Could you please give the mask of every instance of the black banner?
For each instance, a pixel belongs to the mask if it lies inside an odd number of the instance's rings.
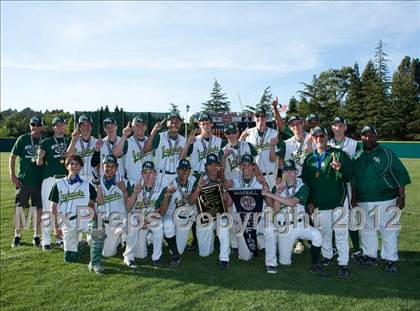
[[[224,204],[221,192],[221,188],[219,184],[216,184],[211,186],[205,187],[201,189],[200,194],[198,198],[198,202],[199,212],[205,212],[210,213],[215,218],[218,213],[222,214],[225,210]]]
[[[262,190],[228,190],[229,194],[231,197],[236,208],[237,212],[240,216],[243,223],[247,214],[248,213],[258,213],[262,212],[263,206],[263,198],[261,194]],[[244,238],[250,252],[257,256],[257,238],[256,229],[254,229],[254,219],[253,215],[251,215],[244,231]]]

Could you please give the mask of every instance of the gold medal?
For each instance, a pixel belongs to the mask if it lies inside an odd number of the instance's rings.
[[[318,178],[319,178],[320,174],[320,173],[318,170],[315,174],[315,177]]]
[[[63,160],[62,158],[60,161],[61,164],[64,164],[65,162],[64,158]]]

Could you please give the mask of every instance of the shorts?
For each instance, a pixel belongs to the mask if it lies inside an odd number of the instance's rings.
[[[37,186],[35,186],[21,185],[19,189],[16,190],[15,201],[16,206],[19,206],[25,208],[29,208],[29,199],[31,199],[31,205],[36,207],[37,210],[42,208],[41,189],[41,185]]]

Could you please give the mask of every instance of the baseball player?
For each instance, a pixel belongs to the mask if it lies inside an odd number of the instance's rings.
[[[94,152],[100,150],[104,142],[95,138],[91,135],[93,123],[92,119],[88,114],[84,114],[79,117],[78,122],[77,128],[72,134],[72,138],[68,147],[67,152],[69,154],[75,153],[81,156],[83,160],[84,164],[80,173],[81,178],[90,182],[94,180],[94,177],[97,177],[96,168],[92,166],[91,162]]]
[[[42,119],[38,117],[32,117],[30,120],[30,133],[22,135],[17,139],[12,149],[9,159],[9,168],[10,178],[16,190],[15,201],[16,206],[15,213],[15,235],[13,240],[12,247],[19,247],[21,239],[20,232],[22,228],[22,224],[19,216],[22,212],[22,208],[29,208],[29,199],[31,199],[32,206],[36,207],[37,224],[34,233],[33,242],[34,246],[39,247],[41,242],[39,237],[42,207],[41,193],[42,175],[42,167],[38,167],[36,164],[37,150],[42,137],[43,125]],[[19,173],[16,177],[15,165],[17,156],[19,159]]]
[[[333,121],[331,125],[331,129],[333,133],[333,138],[328,141],[328,145],[342,150],[347,153],[350,159],[353,159],[355,155],[358,148],[358,143],[351,138],[344,136],[347,129],[346,121],[343,117],[337,116]],[[349,234],[352,241],[353,247],[352,258],[357,261],[359,261],[362,255],[360,248],[359,235],[359,230],[352,230],[351,222],[349,225]],[[346,201],[347,203],[351,203],[351,188],[350,183],[347,183],[347,190],[346,188],[348,198]],[[350,206],[347,207],[351,208]]]
[[[309,132],[316,127],[319,126],[320,122],[320,121],[319,117],[315,114],[311,113],[306,118],[306,122],[308,129]]]
[[[352,176],[351,166],[352,164],[350,159],[345,152],[339,149],[328,147],[328,135],[326,129],[321,127],[315,127],[312,131],[312,135],[316,144],[316,150],[308,155],[304,160],[302,172],[302,181],[307,184],[310,190],[310,195],[308,201],[308,206],[311,213],[317,207],[317,212],[314,217],[314,222],[319,224],[318,227],[322,235],[322,248],[321,248],[323,259],[321,263],[325,266],[331,265],[333,256],[332,239],[332,233],[334,229],[336,240],[336,244],[338,253],[339,275],[342,277],[347,277],[349,273],[348,266],[349,253],[348,234],[348,208],[344,208],[346,197],[346,182],[349,182]]]
[[[312,261],[311,272],[322,276],[326,275],[320,263],[320,256],[322,240],[320,231],[304,222],[307,215],[305,211],[305,206],[309,193],[309,189],[297,176],[297,168],[294,160],[286,160],[283,169],[284,178],[284,182],[276,185],[272,190],[273,194],[269,193],[262,194],[271,197],[274,201],[273,212],[279,215],[276,219],[279,225],[278,238],[279,261],[281,265],[290,265],[292,256],[293,245],[297,239],[306,239],[312,241],[311,251]]]
[[[167,131],[159,133],[158,132],[162,127],[164,121],[156,123],[147,141],[144,149],[146,153],[154,150],[157,172],[158,173],[157,178],[159,184],[163,187],[165,187],[173,181],[176,176],[176,167],[179,161],[181,153],[185,145],[186,140],[183,136],[179,134],[179,130],[181,123],[181,119],[179,115],[175,113],[170,113],[166,120]]]
[[[195,220],[197,213],[196,208],[191,201],[191,195],[194,191],[197,185],[197,181],[195,177],[191,175],[191,163],[186,159],[181,159],[178,164],[176,177],[167,188],[167,192],[170,196],[169,203],[166,209],[162,209],[164,232],[165,239],[169,247],[172,256],[171,261],[171,265],[179,265],[181,261],[180,255],[183,254],[187,244],[191,225]],[[180,208],[182,208],[178,211],[175,211]]]
[[[207,186],[218,185],[223,186],[223,173],[218,156],[212,153],[206,156],[206,165],[205,163],[206,172],[200,179],[191,196],[190,203],[196,203],[201,191],[201,189]],[[197,233],[199,256],[205,257],[210,256],[214,249],[214,231],[217,225],[214,218],[213,225],[208,227],[202,226],[197,226]],[[218,236],[220,244],[219,260],[221,269],[225,271],[228,267],[230,250],[229,229],[225,228],[228,219],[222,218],[220,220],[221,224]],[[223,191],[223,201],[227,202],[227,193]]]
[[[127,182],[122,176],[118,174],[118,160],[113,154],[107,154],[102,161],[102,169],[103,173],[99,179],[99,182],[97,188],[97,197],[98,213],[100,213],[104,224],[106,237],[104,243],[102,255],[105,257],[115,256],[117,252],[117,248],[120,243],[122,238],[121,235],[123,231],[122,227],[124,222],[126,222],[126,203],[128,199]]]
[[[64,164],[67,153],[66,151],[70,140],[65,137],[66,125],[66,121],[61,117],[54,117],[52,121],[53,136],[46,138],[41,141],[37,160],[36,162],[39,167],[44,165],[43,174],[43,180],[41,189],[41,193],[43,212],[51,212],[51,203],[49,200],[49,195],[53,186],[58,179],[65,177],[68,173]],[[43,226],[42,231],[42,247],[45,252],[51,248],[51,230],[53,229],[48,226]],[[56,245],[62,246],[62,240],[56,240]]]
[[[128,228],[126,239],[126,250],[123,255],[125,264],[131,268],[137,268],[135,258],[147,258],[147,236],[150,231],[152,234],[153,247],[152,258],[152,266],[157,269],[160,265],[160,259],[162,254],[163,234],[163,227],[159,219],[155,219],[157,223],[150,222],[147,218],[150,213],[159,213],[160,205],[165,199],[166,189],[163,189],[156,180],[156,171],[154,163],[150,161],[145,161],[142,167],[142,180],[135,185],[132,193],[127,203],[127,209],[131,211],[131,215],[137,214],[137,221],[143,221],[143,225],[140,229],[132,228]],[[128,221],[133,222],[133,218],[129,214]],[[167,205],[167,197],[166,202]]]
[[[353,196],[352,197],[352,206],[359,206],[365,213],[365,224],[361,231],[363,255],[363,264],[367,266],[372,266],[376,265],[378,246],[377,228],[374,226],[378,226],[382,237],[382,243],[381,258],[386,261],[385,267],[385,271],[389,272],[393,272],[397,271],[396,263],[398,260],[398,243],[400,212],[405,206],[405,186],[411,182],[410,178],[406,169],[393,151],[377,143],[377,132],[375,128],[371,126],[365,126],[361,132],[363,148],[356,156],[353,163],[354,177],[352,181]],[[375,223],[375,217],[379,218],[379,224]]]
[[[273,102],[272,102],[274,117],[276,122],[277,128],[281,138],[284,140],[291,138],[294,134],[289,127],[287,123],[286,125],[283,119],[282,119],[279,111],[278,110],[278,98],[277,96]]]
[[[145,120],[139,116],[137,116],[123,129],[121,138],[118,142],[114,150],[114,155],[118,157],[122,157],[125,167],[127,179],[128,179],[131,185],[137,184],[140,180],[141,175],[139,173],[142,169],[143,164],[147,161],[152,161],[153,159],[152,152],[145,152],[145,145],[147,138],[145,132],[147,128]]]
[[[225,186],[227,189],[238,190],[265,190],[269,191],[268,184],[262,175],[256,177],[255,173],[256,165],[252,156],[248,154],[246,154],[241,157],[240,165],[242,173],[240,177],[236,177],[231,180],[225,180]],[[277,273],[276,244],[276,238],[274,230],[274,226],[272,223],[265,225],[265,217],[261,217],[258,222],[257,231],[257,235],[264,235],[265,245],[265,261],[267,273]],[[243,235],[237,235],[238,253],[239,259],[248,261],[252,259],[253,253],[249,250]],[[265,211],[267,211],[268,207],[273,205],[272,199],[267,197],[263,198],[267,204]],[[241,216],[237,215],[235,216],[238,218]]]
[[[87,181],[82,179],[79,174],[83,166],[83,160],[81,156],[74,154],[70,154],[65,161],[65,165],[69,173],[68,176],[58,180],[54,185],[49,196],[49,200],[52,201],[52,211],[54,219],[54,235],[58,238],[63,238],[64,258],[64,262],[76,262],[79,258],[78,245],[79,247],[79,234],[85,231],[89,231],[92,238],[91,242],[89,270],[93,271],[98,274],[104,273],[104,269],[102,265],[102,252],[105,235],[103,228],[98,228],[96,220],[96,212],[93,219],[88,224],[81,219],[77,220],[80,215],[79,208],[83,208],[90,207],[94,212],[94,207],[97,193],[93,185]],[[61,223],[58,220],[58,214],[60,214]]]

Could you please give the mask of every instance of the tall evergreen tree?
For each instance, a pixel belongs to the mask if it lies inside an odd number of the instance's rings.
[[[254,106],[248,105],[245,106],[245,111],[248,112],[252,113],[254,112],[256,108],[262,108],[266,110],[266,111],[270,111],[271,109],[270,102],[271,104],[272,98],[271,87],[269,86],[267,86],[264,90],[259,102]]]
[[[298,103],[297,99],[293,96],[292,97],[289,101],[289,103],[287,113],[290,114],[298,114]]]
[[[362,127],[364,122],[362,122],[361,117],[363,109],[362,103],[361,101],[362,97],[361,92],[361,82],[360,78],[359,67],[357,63],[355,63],[351,74],[349,80],[349,86],[347,95],[346,100],[345,108],[343,114],[347,121],[348,125],[348,134],[352,134],[356,133],[358,129]]]
[[[384,51],[385,44],[381,41],[383,40],[379,40],[378,44],[375,49],[375,55],[373,61],[380,78],[384,83],[386,87],[389,82],[389,74],[388,63],[391,61],[387,58],[388,54]]]
[[[181,115],[181,113],[178,106],[176,104],[172,103],[168,104],[170,105],[169,111],[171,112],[169,113],[175,113],[179,115]]]
[[[206,102],[202,104],[203,108],[203,111],[211,113],[217,113],[230,112],[230,102],[227,98],[226,94],[222,92],[222,89],[220,85],[216,79],[215,80],[213,86],[212,92],[210,94],[210,99]]]

